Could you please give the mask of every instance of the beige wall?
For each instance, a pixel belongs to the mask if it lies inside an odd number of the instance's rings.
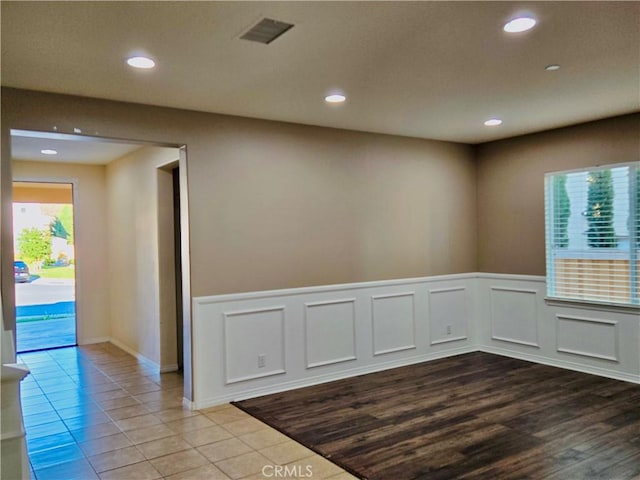
[[[171,173],[157,168],[178,160],[179,150],[174,148],[145,147],[106,165],[109,268],[111,337],[118,343],[163,367],[176,364],[175,285],[173,271],[173,205]]]
[[[188,146],[189,186],[191,218],[192,284],[194,296],[268,289],[365,281],[473,271],[475,267],[475,169],[467,147],[445,143],[300,126],[251,122],[236,126],[232,123],[203,146],[210,154],[206,161],[194,161],[194,148]]]
[[[481,272],[545,275],[544,173],[548,172],[640,160],[640,114],[634,114],[482,145],[477,148],[478,176],[478,265]]]
[[[106,339],[110,336],[108,315],[109,307],[109,284],[107,279],[108,265],[106,211],[105,167],[101,166],[69,164],[46,162],[14,161],[12,165],[13,177],[18,180],[58,181],[62,182],[73,181],[76,201],[74,206],[75,222],[74,234],[76,247],[77,313],[77,337],[80,344]]]
[[[475,168],[471,147],[449,143],[353,132],[257,120],[10,89],[2,89],[2,127],[50,131],[54,125],[63,133],[78,128],[86,134],[187,146],[191,248],[192,296],[474,271],[476,267]]]

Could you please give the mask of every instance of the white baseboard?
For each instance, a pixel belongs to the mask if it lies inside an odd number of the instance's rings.
[[[92,337],[88,338],[78,339],[78,345],[87,345],[101,343],[107,343],[111,341],[111,337]]]
[[[192,411],[197,410],[195,403],[191,401],[185,397],[183,397],[182,402],[183,407],[187,409]],[[205,408],[207,407],[203,407],[201,408]]]
[[[160,367],[159,372],[162,373],[167,373],[174,372],[179,370],[179,368],[178,364],[168,364],[170,365],[165,365]]]
[[[190,402],[185,398],[182,403],[188,402],[190,408],[198,410],[228,403],[232,401],[239,401],[247,399],[321,384],[365,374],[374,373],[424,362],[473,352],[478,350],[476,346],[468,346],[441,352],[426,354],[389,362],[380,363],[359,368],[344,370],[336,373],[317,376],[309,378],[243,391],[239,394],[232,393],[205,399],[199,402]]]
[[[597,316],[587,304],[577,321],[587,319],[589,323],[566,324],[558,322],[567,316],[563,306],[545,303],[545,278],[536,276],[471,273],[457,275],[314,287],[194,298],[192,307],[194,408],[204,408],[224,403],[313,385],[474,351],[481,351],[628,382],[640,383],[640,328],[636,316],[627,312],[597,310]],[[510,344],[496,344],[495,338],[510,339],[515,343],[538,346],[539,350],[529,352]],[[378,354],[382,351],[394,351],[393,361],[386,362]],[[269,370],[260,371],[260,357],[270,358]],[[329,366],[320,370],[312,369],[316,364]],[[580,353],[582,357],[568,355],[564,352]],[[386,337],[378,332],[393,332]],[[436,295],[452,291],[461,293]],[[355,363],[341,361],[348,358]]]
[[[601,376],[617,380],[640,384],[640,376],[569,362],[555,360],[540,356],[522,353],[490,346],[467,346],[459,349],[414,357],[400,361],[388,362],[356,369],[352,369],[333,374],[279,384],[271,386],[244,391],[241,395],[233,394],[224,395],[206,399],[201,402],[192,402],[183,397],[183,405],[192,410],[199,410],[235,401],[239,401],[261,396],[317,385],[370,373],[374,373],[433,360],[479,351],[518,359],[579,372]]]
[[[160,372],[160,368],[159,364],[146,357],[140,353],[134,350],[123,343],[113,338],[108,339],[112,344],[130,354],[135,357],[138,361],[159,372]]]
[[[603,368],[554,359],[533,354],[529,354],[492,346],[483,345],[478,348],[479,351],[518,359],[559,368],[580,372],[633,383],[640,384],[640,376]]]

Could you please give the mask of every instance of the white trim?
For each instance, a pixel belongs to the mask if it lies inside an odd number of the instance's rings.
[[[538,292],[537,290],[529,289],[516,288],[497,286],[492,286],[490,287],[492,291],[499,291],[510,292],[521,293],[532,294],[536,295]]]
[[[342,292],[346,291],[370,288],[440,282],[444,281],[476,278],[479,274],[471,273],[447,275],[378,281],[364,282],[345,284],[326,285],[286,289],[261,291],[219,295],[195,297],[193,299],[194,305],[204,305],[251,299],[257,299],[318,293],[334,292],[338,291]]]
[[[371,295],[371,316],[372,338],[373,357],[407,350],[417,349],[416,342],[416,291],[410,291],[408,292],[401,292],[389,294],[377,295]],[[378,300],[393,298],[399,298],[402,297],[411,297],[412,315],[412,331],[413,343],[388,349],[376,350],[376,336],[375,311],[375,301]]]
[[[535,330],[535,342],[533,342],[495,335],[494,330],[494,297],[491,295],[491,318],[490,322],[491,326],[491,339],[494,340],[512,343],[538,348],[540,348],[539,341],[540,336],[539,331],[538,319],[539,315],[537,302],[534,306]],[[496,286],[490,286],[490,292],[508,292],[531,295],[537,296],[538,292],[537,290],[529,289],[506,287]]]
[[[582,317],[574,316],[563,314],[556,314],[556,317],[558,320],[563,319],[567,320],[576,321],[596,323],[612,325],[617,325],[618,321],[614,320],[604,319],[598,319],[586,317]]]
[[[531,362],[575,371],[633,383],[640,384],[640,375],[635,375],[631,374],[583,364],[574,363],[569,361],[552,359],[537,355],[499,348],[494,346],[483,345],[478,347],[478,351],[519,359]]]
[[[258,313],[262,313],[276,311],[284,311],[286,307],[283,305],[279,305],[277,306],[272,306],[263,308],[253,309],[236,310],[228,312],[223,312],[223,316],[226,318],[236,316],[251,314]]]
[[[572,299],[553,297],[545,297],[544,300],[547,305],[552,306],[586,309],[613,312],[619,311],[625,313],[640,313],[640,305],[621,304],[577,299]]]
[[[305,387],[317,385],[365,374],[383,371],[399,367],[412,365],[430,360],[434,360],[473,352],[478,349],[474,346],[466,346],[457,349],[417,356],[395,361],[391,361],[363,367],[346,370],[340,372],[322,375],[307,379],[303,379],[260,388],[256,388],[238,393],[232,393],[204,399],[200,402],[194,403],[195,409],[199,410],[213,406],[246,399]]]
[[[397,352],[415,349],[417,348],[415,344],[409,344],[402,346],[388,349],[380,350],[375,350],[373,354],[375,356],[383,355]]]
[[[223,312],[223,336],[225,383],[227,385],[286,373],[286,368],[267,371],[252,375],[248,375],[240,377],[230,377],[229,366],[229,353],[227,333],[228,329],[228,322],[230,317],[260,313],[273,312],[281,312],[280,322],[282,353],[281,351],[283,366],[286,366],[286,337],[285,333],[286,321],[286,305],[280,305],[254,309],[237,310],[230,312]]]
[[[279,369],[277,370],[273,370],[263,373],[256,374],[252,375],[248,375],[241,377],[229,378],[227,373],[227,378],[225,384],[229,385],[246,381],[254,380],[267,377],[284,374],[287,372],[283,369]]]
[[[356,297],[349,298],[310,302],[304,302],[304,343],[305,367],[307,370],[315,368],[344,362],[348,361],[357,360],[357,353],[356,310]],[[313,363],[309,362],[309,338],[308,313],[310,308],[340,304],[348,304],[349,302],[352,306],[352,310],[353,314],[351,319],[353,339],[352,350],[354,354],[350,356],[332,359]]]
[[[133,356],[141,363],[145,364],[149,367],[154,368],[158,373],[160,370],[160,365],[147,357],[129,347],[115,338],[110,338],[109,342]]]
[[[168,364],[170,365],[161,366],[159,370],[159,373],[167,373],[174,372],[179,370],[179,368],[178,364]]]
[[[562,314],[556,314],[556,351],[576,355],[610,361],[618,363],[620,362],[619,340],[618,321],[606,319],[599,319],[566,315]],[[559,343],[560,320],[602,324],[610,326],[614,328],[614,356],[603,355],[585,351],[566,348],[561,348]]]
[[[337,285],[193,298],[197,356],[196,395],[193,400],[201,408],[240,399],[298,388],[469,352],[483,351],[640,384],[640,354],[637,349],[640,333],[640,325],[629,312],[618,312],[607,317],[619,322],[619,365],[612,365],[609,358],[572,358],[557,350],[557,331],[552,323],[555,314],[562,314],[562,310],[544,303],[544,277],[515,275],[470,273],[447,276],[362,283],[343,286]],[[288,362],[278,378],[254,380],[242,378],[243,384],[226,385],[224,379],[223,313],[239,313],[275,310],[274,305],[286,307],[285,351]],[[314,305],[329,305],[354,302],[357,314],[355,318],[357,351],[354,359],[345,351],[341,353],[345,356],[309,366],[304,345],[307,307]],[[384,299],[412,296],[414,345],[380,345],[390,350],[374,351],[373,299]],[[431,342],[428,334],[432,321],[443,322],[429,317],[430,294],[450,291],[468,292],[469,332],[454,332],[463,336],[440,338]],[[492,293],[513,292],[515,300],[509,304],[516,316],[526,313],[527,321],[524,325],[530,330],[535,320],[535,338],[519,339],[519,329],[507,330],[492,338]],[[598,315],[585,308],[583,312],[574,311],[587,319]],[[590,350],[587,342],[576,342],[575,350]],[[397,352],[387,357],[377,355]],[[454,279],[458,284],[445,283]],[[519,309],[523,301],[525,310]]]
[[[196,404],[187,398],[183,396],[182,401],[182,406],[190,411],[197,410],[196,405]]]
[[[618,357],[602,355],[596,354],[589,352],[570,349],[557,347],[556,350],[559,352],[564,353],[597,359],[610,361],[615,363],[619,363]]]
[[[546,276],[527,275],[511,274],[489,273],[477,273],[473,275],[475,278],[488,279],[500,280],[513,281],[521,281],[546,283]]]
[[[437,340],[432,341],[431,340],[430,345],[436,345],[457,341],[468,340],[468,336],[457,336],[459,337],[454,337]]]
[[[459,291],[465,291],[467,287],[463,286],[459,286],[457,287],[442,288],[436,289],[430,289],[428,290],[429,294],[445,293]]]
[[[103,337],[94,337],[79,339],[78,342],[78,346],[83,345],[87,345],[101,343],[106,343],[110,342],[111,338],[107,336]]]
[[[492,334],[491,339],[493,340],[505,342],[522,345],[538,348],[541,346],[537,343],[520,340],[506,337],[502,337],[496,336]]]
[[[340,358],[328,360],[320,362],[310,363],[307,362],[306,369],[310,369],[334,364],[341,363],[349,361],[357,360],[357,356],[350,356],[348,357]]]
[[[323,301],[313,302],[308,302],[304,303],[305,307],[310,308],[308,307],[313,307],[330,305],[348,303],[355,303],[356,299],[357,298],[347,298],[345,299],[340,299]]]

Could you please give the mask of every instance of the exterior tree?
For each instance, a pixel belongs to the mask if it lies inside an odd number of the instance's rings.
[[[587,208],[585,215],[588,223],[587,236],[587,242],[589,247],[598,248],[614,248],[618,245],[613,224],[613,204],[614,194],[611,170],[591,171],[588,176]]]
[[[59,217],[56,217],[50,224],[50,232],[52,237],[57,237],[63,239],[68,239],[68,233],[64,226]]]
[[[559,175],[553,177],[554,217],[555,225],[554,232],[555,236],[554,241],[555,246],[561,248],[567,248],[569,243],[568,228],[571,204],[566,185],[567,179],[566,175]]]
[[[36,267],[44,260],[50,257],[52,249],[50,232],[37,229],[38,228],[24,228],[17,238],[17,246],[21,256],[24,261]]]
[[[73,213],[73,206],[68,204],[63,206],[58,215],[58,218],[67,233],[67,242],[70,246],[74,244],[74,236]]]

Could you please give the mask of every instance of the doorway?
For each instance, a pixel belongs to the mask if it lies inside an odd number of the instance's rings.
[[[16,304],[16,343],[18,353],[77,345],[76,324],[76,284],[75,265],[73,183],[31,182],[13,182],[14,279]]]
[[[182,233],[181,231],[180,172],[179,166],[172,169],[173,199],[173,218],[174,240],[174,262],[176,310],[176,339],[177,361],[178,370],[183,372],[184,364],[183,344],[184,340],[183,334],[184,324],[183,320],[182,281],[182,259],[181,255],[182,249],[181,241]]]
[[[146,363],[158,367],[161,373],[184,368],[185,382],[185,397],[191,398],[190,367],[190,333],[182,334],[183,328],[189,333],[190,313],[190,295],[186,148],[173,145],[163,145],[63,133],[11,130],[11,156],[14,181],[31,182],[71,182],[76,226],[76,253],[82,261],[75,266],[77,278],[76,333],[78,345],[111,342]]]

